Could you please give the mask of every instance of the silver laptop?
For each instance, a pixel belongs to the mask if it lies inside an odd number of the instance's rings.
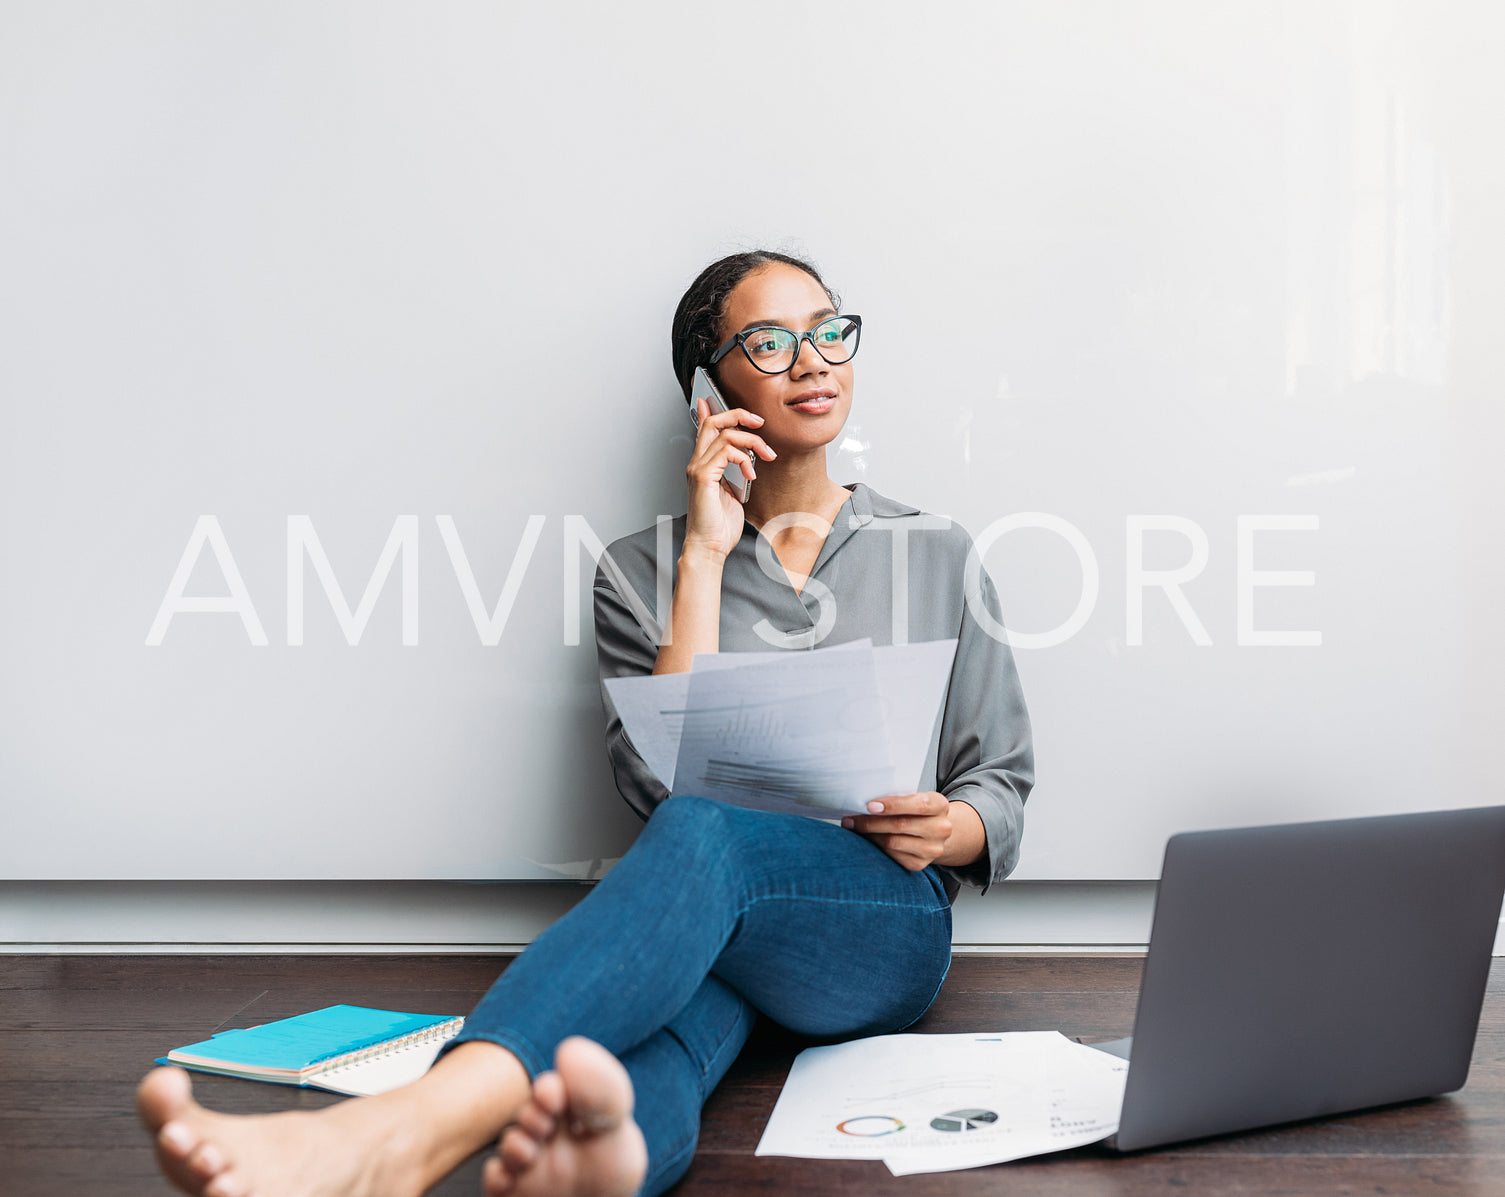
[[[1505,891],[1505,810],[1504,806],[1179,834],[1167,844],[1132,1038],[1098,1046],[1130,1059],[1119,1130],[1107,1145],[1123,1152],[1440,1094],[1461,1088],[1467,1077]]]

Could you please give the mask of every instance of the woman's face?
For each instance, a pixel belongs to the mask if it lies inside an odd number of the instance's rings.
[[[775,376],[758,371],[739,346],[731,349],[719,364],[720,389],[729,406],[740,406],[764,417],[765,423],[756,431],[777,449],[815,448],[833,441],[849,417],[853,392],[853,362],[829,365],[805,339],[791,368]],[[805,270],[775,262],[745,277],[729,295],[720,333],[722,341],[752,325],[775,324],[802,333],[835,313],[823,288]],[[815,393],[823,396],[812,406],[795,406]]]

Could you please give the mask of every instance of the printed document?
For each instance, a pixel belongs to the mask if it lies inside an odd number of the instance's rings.
[[[690,673],[607,679],[606,687],[634,747],[672,794],[695,794],[750,808],[833,818],[863,812],[872,798],[915,793],[936,728],[956,649],[956,639],[876,648],[868,638],[817,651],[695,654]]]
[[[906,1034],[874,1037],[803,1050],[795,1061],[755,1154],[819,1158],[882,1159],[894,1175],[966,1169],[1094,1143],[1116,1132],[1129,1063],[1049,1031],[993,1034]]]

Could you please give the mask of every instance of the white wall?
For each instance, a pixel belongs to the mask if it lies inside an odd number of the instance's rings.
[[[373,881],[588,877],[625,849],[637,827],[605,768],[586,592],[589,553],[564,533],[574,515],[604,541],[682,509],[687,420],[667,367],[668,320],[682,287],[714,255],[761,243],[812,255],[866,323],[856,408],[830,469],[986,532],[1025,512],[1051,517],[995,539],[986,557],[1016,632],[1074,628],[1018,652],[1040,757],[1020,882],[1147,881],[1169,833],[1186,828],[1499,802],[1505,656],[1505,471],[1500,471],[1505,177],[1498,152],[1505,9],[1471,1],[1024,3],[760,7],[683,4],[127,4],[67,0],[0,11],[0,327],[0,875],[17,883],[205,881],[225,918],[246,902],[245,942],[275,942],[252,879],[351,884],[278,909],[319,928],[327,895],[364,911]],[[316,532],[344,600],[355,609],[385,545],[402,546],[358,636],[307,564],[302,645],[289,612],[289,523]],[[105,940],[121,889],[68,892],[66,927],[24,895],[9,917],[45,942]],[[499,642],[485,645],[459,579],[468,570],[489,613],[516,560],[520,587]],[[186,596],[241,596],[238,613],[171,611],[172,578],[187,560]],[[1144,570],[1188,573],[1179,594],[1133,580],[1142,526]],[[179,937],[149,901],[138,933],[157,943]],[[354,913],[317,934],[360,943],[371,925]],[[228,554],[186,552],[211,515]],[[472,906],[443,897],[421,938]],[[998,920],[988,942],[1046,942]],[[452,516],[467,556],[455,562],[438,517]],[[516,906],[520,938],[551,898]],[[772,26],[794,51],[748,43]],[[530,516],[544,529],[522,569]]]

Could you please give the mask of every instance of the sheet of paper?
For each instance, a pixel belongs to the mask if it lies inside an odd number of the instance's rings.
[[[313,1078],[313,1084],[320,1088],[353,1096],[368,1096],[386,1092],[414,1082],[425,1074],[436,1058],[444,1043],[462,1029],[457,1027],[445,1038],[410,1044],[400,1049],[385,1052],[365,1060],[321,1073]]]
[[[795,1061],[756,1153],[819,1158],[882,1159],[895,1175],[976,1167],[1099,1141],[1116,1129],[1127,1063],[1071,1042],[1056,1032],[1018,1032],[998,1035],[901,1035],[877,1037],[803,1051]]]
[[[736,668],[778,659],[786,655],[782,650],[763,653],[694,653],[691,672],[606,679],[605,684],[634,748],[666,788],[672,789],[690,678],[694,671]],[[870,638],[864,638],[821,651],[872,648]]]
[[[958,642],[955,638],[901,646],[879,646],[872,649],[896,778],[891,793],[909,794],[917,791],[932,739],[937,732]],[[691,670],[737,668],[745,664],[759,664],[785,657],[786,652],[738,653],[695,654]],[[869,637],[816,651],[831,651],[872,646]]]
[[[633,747],[666,788],[671,788],[679,747],[681,725],[686,704],[691,673],[677,673],[605,679],[605,685]]]
[[[956,639],[876,648],[866,638],[812,651],[696,654],[690,673],[608,679],[605,685],[634,747],[671,793],[696,793],[745,806],[829,818],[860,812],[869,798],[916,791],[937,724],[957,645]],[[687,749],[684,733],[687,711],[696,711],[694,733]],[[875,695],[882,723],[881,737],[870,724]],[[852,730],[861,712],[868,712],[866,729]],[[730,673],[736,675],[695,682],[697,676]]]
[[[882,646],[873,650],[879,691],[883,698],[895,779],[894,793],[902,795],[916,793],[933,736],[938,728],[943,700],[948,686],[958,641],[951,639],[901,646]]]
[[[737,805],[770,810],[770,803],[807,808],[803,813],[834,815],[862,812],[868,799],[892,791],[894,780],[883,697],[879,692],[872,648],[782,653],[772,660],[733,668],[692,670],[672,794],[696,794]]]
[[[786,658],[791,650],[775,650],[766,652],[717,653],[697,653],[692,656],[692,672],[716,669],[738,668],[748,665],[761,664]],[[867,637],[822,649],[808,650],[815,652],[835,652],[852,649],[873,649],[871,638]]]
[[[957,1170],[1021,1159],[1097,1142],[1116,1132],[1127,1074],[1128,1062],[1059,1037],[1043,1058],[1045,1076],[1015,1091],[1013,1110],[999,1112],[999,1121],[1012,1124],[993,1141],[974,1133],[961,1144],[917,1148],[883,1157],[886,1165],[894,1175]]]

